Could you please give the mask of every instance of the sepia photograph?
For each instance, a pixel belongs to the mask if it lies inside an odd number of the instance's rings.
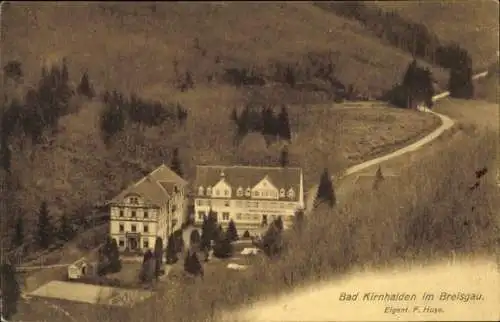
[[[500,321],[500,208],[499,3],[495,0],[402,0],[398,1],[46,1],[0,1],[0,317],[2,322],[123,322],[452,321]]]

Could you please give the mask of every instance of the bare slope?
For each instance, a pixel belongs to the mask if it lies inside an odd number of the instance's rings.
[[[312,5],[295,3],[279,4],[267,3],[263,4],[241,3],[222,4],[196,3],[161,3],[154,6],[147,4],[83,4],[76,6],[62,3],[57,5],[51,4],[11,5],[5,11],[3,19],[4,37],[3,60],[18,59],[22,62],[28,79],[39,75],[41,63],[68,57],[70,72],[76,82],[84,69],[88,69],[91,79],[99,87],[116,88],[163,98],[175,96],[169,88],[175,79],[174,60],[178,62],[178,73],[183,74],[188,68],[194,75],[195,83],[206,85],[208,77],[219,74],[225,67],[252,67],[269,72],[269,64],[274,61],[298,62],[310,53],[319,53],[331,50],[334,54],[335,73],[339,80],[346,85],[353,84],[357,90],[366,94],[377,95],[399,81],[410,58],[407,54],[393,48],[383,45],[358,23],[327,13]],[[198,105],[202,105],[203,97],[199,97]]]

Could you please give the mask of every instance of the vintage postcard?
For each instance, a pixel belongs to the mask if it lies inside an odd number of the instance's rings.
[[[0,3],[1,62],[0,156],[1,322],[180,321],[498,321],[500,317],[500,194],[498,77],[499,73],[498,1],[442,1],[192,2],[26,2],[4,1]]]

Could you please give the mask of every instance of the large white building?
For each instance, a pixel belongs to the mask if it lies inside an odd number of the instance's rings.
[[[109,202],[110,210],[110,234],[117,242],[120,250],[143,251],[154,248],[156,237],[161,237],[166,248],[168,236],[175,230],[180,228],[185,215],[185,191],[187,182],[163,164],[146,176],[123,191]]]
[[[224,228],[232,218],[241,236],[247,229],[250,234],[258,233],[280,215],[286,228],[292,224],[295,213],[298,209],[304,209],[304,197],[302,168],[238,166],[197,166],[195,183],[193,188],[195,215],[194,221],[197,226],[201,225],[204,217],[211,210],[217,214],[218,220]]]

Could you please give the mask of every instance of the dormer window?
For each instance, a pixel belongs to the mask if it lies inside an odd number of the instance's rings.
[[[282,190],[281,188],[279,194],[281,198],[285,197],[285,189],[282,188]]]
[[[212,188],[211,187],[207,187],[206,192],[207,196],[211,196],[212,192]]]
[[[198,195],[203,196],[204,192],[204,189],[201,185],[198,189]]]
[[[224,191],[224,195],[227,196],[229,196],[229,190],[225,189]]]
[[[253,193],[254,197],[258,197],[259,195],[259,191],[254,191]]]
[[[245,194],[245,196],[250,197],[251,195],[251,189],[249,188],[247,188]]]
[[[129,203],[132,204],[138,204],[138,198],[136,197],[130,197],[129,199]]]
[[[219,189],[216,189],[215,191],[215,195],[218,196],[219,196],[220,192],[219,193]]]
[[[242,187],[239,187],[237,190],[237,195],[238,197],[242,197],[243,195],[243,191]]]
[[[295,194],[293,189],[291,187],[288,192],[288,197],[292,199],[293,197],[294,199]]]

